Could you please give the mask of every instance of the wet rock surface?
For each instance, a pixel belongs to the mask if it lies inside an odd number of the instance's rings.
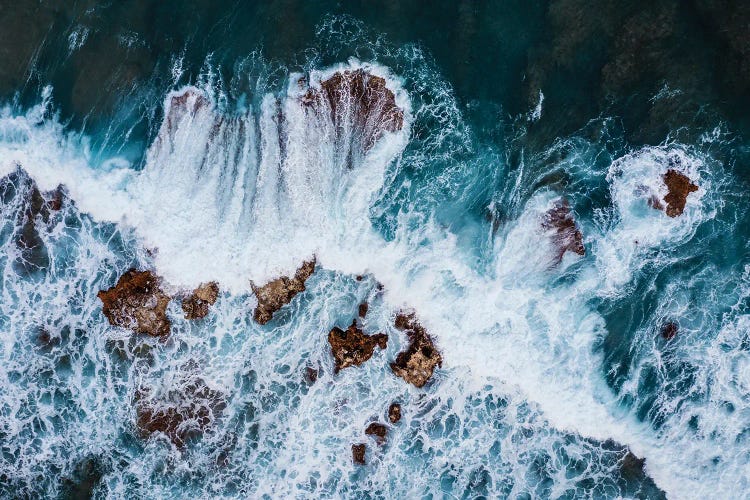
[[[166,309],[170,299],[159,287],[160,279],[150,271],[139,271],[131,269],[120,277],[116,285],[109,289],[98,292],[98,297],[102,301],[104,314],[112,325],[130,329],[134,332],[154,336],[167,336],[170,331],[171,324],[166,314]]]
[[[357,326],[355,321],[345,331],[335,326],[329,333],[328,338],[335,365],[335,373],[350,366],[358,366],[372,357],[375,347],[386,348],[388,337],[384,334],[367,335]]]
[[[352,445],[352,455],[354,463],[358,465],[365,465],[366,461],[365,462],[366,445],[362,443]]]
[[[195,379],[179,390],[172,390],[162,396],[152,396],[149,390],[140,391],[136,393],[135,403],[137,418],[137,426],[141,437],[146,438],[156,433],[161,433],[168,437],[173,444],[179,448],[183,448],[189,441],[201,435],[210,428],[214,421],[218,419],[226,406],[226,402],[223,394],[208,387],[202,379]]]
[[[406,332],[411,343],[406,350],[399,353],[395,361],[390,365],[393,373],[419,388],[423,387],[431,378],[436,367],[442,366],[442,357],[440,353],[435,347],[432,340],[426,331],[418,322],[414,314],[399,313],[395,319],[395,325],[397,329]]]
[[[384,444],[386,440],[387,434],[387,428],[385,425],[375,422],[371,422],[365,430],[366,435],[374,436],[378,444]]]
[[[210,306],[216,302],[219,292],[219,288],[217,282],[212,282],[203,284],[194,290],[191,295],[182,301],[182,308],[186,319],[190,320],[203,318],[208,314]]]
[[[400,421],[401,417],[401,405],[397,403],[392,403],[389,407],[388,413],[389,421],[394,424]]]
[[[674,169],[669,169],[663,176],[663,180],[668,189],[668,193],[663,199],[666,204],[665,212],[670,217],[677,217],[683,213],[686,203],[687,197],[689,194],[698,190],[698,186],[691,182],[690,178]]]
[[[574,218],[567,200],[563,198],[555,202],[554,206],[543,215],[541,225],[543,230],[552,232],[552,240],[556,250],[556,254],[555,258],[557,263],[561,261],[565,252],[570,251],[581,256],[585,255],[585,251],[582,234]]]
[[[305,282],[313,273],[315,269],[315,259],[304,262],[292,278],[284,276],[276,279],[260,287],[252,285],[253,291],[257,299],[258,304],[254,312],[254,318],[257,323],[263,325],[272,319],[274,313],[290,302],[297,294],[305,290]]]
[[[348,123],[352,123],[361,138],[362,149],[367,152],[385,132],[393,132],[403,129],[404,112],[396,105],[394,93],[386,87],[385,79],[361,69],[339,71],[321,82],[321,90],[309,89],[301,99],[303,104],[320,109],[321,105],[330,110],[331,119],[340,135]]]

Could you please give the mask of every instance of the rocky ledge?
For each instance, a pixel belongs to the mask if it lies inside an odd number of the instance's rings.
[[[263,325],[272,319],[274,313],[290,302],[295,295],[305,290],[305,282],[313,273],[315,269],[315,259],[304,262],[301,267],[297,270],[293,278],[283,276],[272,281],[260,287],[256,287],[253,283],[252,289],[257,299],[258,304],[254,312],[254,320],[260,324]]]
[[[561,261],[565,252],[570,251],[582,256],[585,255],[585,251],[582,234],[572,214],[569,203],[564,197],[555,202],[554,206],[543,215],[541,225],[542,229],[552,233],[551,238],[556,250],[556,264]]]
[[[335,373],[350,366],[358,366],[372,357],[376,346],[385,349],[387,345],[387,335],[383,334],[367,335],[361,329],[356,326],[356,319],[345,331],[335,326],[329,333],[328,338],[335,364]]]
[[[188,441],[203,434],[221,414],[226,406],[226,402],[223,394],[208,387],[202,379],[196,379],[178,391],[171,391],[162,397],[151,397],[148,390],[136,392],[135,403],[137,418],[137,426],[141,437],[146,438],[155,433],[161,433],[168,437],[173,444],[179,448],[183,448]]]
[[[191,320],[204,318],[208,313],[210,306],[216,302],[219,292],[219,288],[217,282],[212,282],[201,285],[193,291],[191,295],[182,301],[182,308],[186,319]]]
[[[160,289],[160,279],[150,271],[138,271],[132,268],[120,277],[116,285],[108,290],[99,291],[98,296],[103,304],[103,313],[112,325],[130,329],[137,333],[161,337],[169,335],[171,324],[166,314],[166,308],[171,298]]]
[[[687,197],[689,194],[698,190],[698,186],[691,182],[690,178],[678,171],[670,168],[662,177],[664,182],[668,189],[668,193],[663,199],[666,204],[665,212],[670,217],[677,217],[683,213],[686,203]],[[657,208],[662,208],[660,203]]]
[[[426,331],[418,322],[414,314],[399,313],[394,320],[396,328],[407,333],[411,344],[406,350],[399,353],[395,361],[390,365],[393,373],[419,388],[423,387],[432,376],[435,368],[442,366],[442,357],[440,353],[435,347],[432,340]]]

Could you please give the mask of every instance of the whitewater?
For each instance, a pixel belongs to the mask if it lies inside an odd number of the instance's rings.
[[[669,283],[652,318],[681,318],[679,336],[668,344],[658,335],[659,324],[633,326],[625,335],[627,372],[613,383],[610,375],[619,370],[604,346],[612,334],[603,313],[640,293],[663,293],[651,278],[677,260],[700,259],[700,241],[725,238],[732,226],[715,223],[730,192],[728,177],[711,157],[711,136],[702,144],[666,143],[614,154],[600,170],[602,144],[575,136],[550,146],[545,159],[571,178],[565,185],[545,181],[527,158],[515,165],[467,146],[472,136],[448,87],[427,87],[432,75],[408,79],[380,63],[351,59],[335,65],[289,73],[280,88],[251,96],[244,105],[231,107],[218,87],[199,80],[162,96],[163,119],[140,165],[123,156],[94,157],[85,134],[69,130],[55,114],[53,88],[46,88],[37,106],[24,110],[8,104],[0,114],[0,174],[3,178],[0,328],[0,486],[9,496],[57,496],[87,477],[101,497],[421,497],[598,498],[603,497],[738,498],[749,488],[750,362],[743,340],[748,320],[742,306],[748,295],[747,270],[733,275],[726,312],[708,337],[693,336],[708,324],[690,290]],[[166,341],[137,335],[106,322],[98,295],[131,267],[155,270],[170,294],[186,293],[204,282],[217,281],[221,295],[204,320],[190,323],[173,300],[167,311],[173,327]],[[158,434],[143,440],[135,430],[135,394],[145,386],[162,394],[179,394],[197,380],[226,397],[226,408],[203,436],[181,449]],[[306,107],[304,94],[339,72],[361,70],[384,79],[403,115],[403,126],[363,146],[372,124],[358,125],[355,109],[340,111],[344,125]],[[444,363],[424,389],[412,388],[387,367],[408,342],[392,323],[400,310],[413,310],[441,351]],[[368,331],[388,333],[389,345],[361,366],[334,372],[326,335],[333,326],[347,327],[363,300],[371,305],[364,323]],[[315,256],[317,268],[304,290],[262,327],[253,321],[253,285],[293,274],[302,262]],[[539,222],[562,198],[569,200],[584,239],[585,255],[566,252],[557,263],[553,237]],[[20,241],[34,183],[43,192],[63,188],[62,209],[33,224],[44,252],[33,261]],[[669,217],[647,203],[668,193],[661,176],[675,167],[697,185],[680,217]],[[389,427],[387,443],[381,447],[362,434],[369,421],[384,420],[391,402],[402,404],[403,420]],[[684,278],[720,296],[721,273],[709,266]],[[466,215],[478,189],[492,182],[494,191],[484,218]],[[367,465],[352,463],[351,444],[368,442]],[[544,113],[541,90],[538,106],[516,122],[521,129]],[[303,379],[306,366],[320,370],[313,385]],[[694,245],[688,258],[678,251]]]

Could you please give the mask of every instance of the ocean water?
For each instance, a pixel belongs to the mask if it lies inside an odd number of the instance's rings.
[[[750,498],[750,262],[747,199],[750,8],[732,1],[589,2],[584,0],[424,3],[416,2],[306,3],[287,0],[254,4],[223,2],[9,3],[0,9],[0,295],[0,497],[21,498]],[[179,298],[169,302],[170,336],[161,340],[109,325],[97,295],[132,267],[154,271],[168,294],[179,296],[210,280],[219,283],[219,299],[201,321],[184,320]],[[381,134],[368,149],[354,108],[343,106],[340,124],[304,106],[304,93],[339,72],[358,70],[383,78],[404,118],[401,130]],[[138,428],[137,399],[189,402],[201,385],[223,401],[205,430],[178,447],[160,432],[146,436]],[[393,324],[401,310],[413,310],[443,356],[443,363],[423,389],[394,376],[388,365],[410,342]],[[327,332],[350,325],[363,301],[369,304],[364,330],[389,334],[388,346],[360,366],[335,372]],[[254,285],[291,273],[314,255],[318,266],[302,292],[263,326],[253,321]],[[568,252],[560,258],[542,217],[565,198],[583,236],[585,255]],[[648,205],[668,194],[662,175],[676,168],[698,186],[674,219]],[[387,439],[382,446],[364,432],[371,421],[387,423]],[[353,463],[352,444],[367,443],[366,465]],[[402,406],[402,421],[390,425],[387,410],[394,401]],[[671,340],[661,333],[670,322],[679,326]],[[307,369],[319,370],[312,384]]]

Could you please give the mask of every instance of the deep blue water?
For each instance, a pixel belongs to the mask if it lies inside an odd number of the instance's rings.
[[[747,182],[750,81],[750,8],[741,2],[711,0],[498,2],[281,2],[8,2],[0,7],[0,217],[0,496],[14,498],[236,497],[243,498],[748,498],[750,471],[750,374]],[[340,129],[300,105],[300,77],[312,87],[338,71],[358,69],[383,77],[404,115],[404,128],[384,134],[368,152],[352,157],[344,153],[362,140],[351,120]],[[176,298],[167,309],[173,327],[166,342],[109,325],[97,295],[133,266],[161,275],[166,292],[179,298],[202,282],[218,281],[220,297],[204,320],[187,321]],[[135,404],[145,390],[161,401],[190,401],[197,383],[219,394],[223,405],[212,422],[180,448],[159,432],[143,435]],[[409,342],[392,324],[397,311],[412,308],[443,354],[443,365],[423,389],[393,376],[388,364]],[[332,327],[350,325],[362,300],[370,303],[364,330],[389,334],[389,345],[364,364],[335,373],[327,336]],[[319,266],[305,289],[263,326],[254,322],[252,284],[290,273],[314,254]],[[566,252],[560,261],[542,217],[564,197],[582,234],[585,255]],[[698,186],[677,218],[648,206],[667,192],[662,176],[673,168]],[[371,421],[385,422],[391,402],[400,402],[404,416],[381,446],[363,431]],[[210,103],[194,112],[180,110],[173,99],[187,91]],[[61,184],[61,210],[41,208],[37,185],[48,201]],[[367,443],[366,465],[353,464],[351,445]],[[320,370],[315,383],[305,379],[309,367]]]

